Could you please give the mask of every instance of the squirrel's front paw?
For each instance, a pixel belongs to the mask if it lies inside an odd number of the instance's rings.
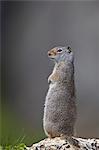
[[[51,84],[51,80],[48,80],[48,84]]]
[[[50,78],[48,78],[48,84],[51,84],[52,82]]]
[[[59,77],[58,73],[53,73],[49,76],[48,81],[49,85],[51,82],[51,84],[59,81],[60,79],[60,75]]]

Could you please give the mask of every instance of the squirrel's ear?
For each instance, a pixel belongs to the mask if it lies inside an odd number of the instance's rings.
[[[71,47],[69,46],[66,48],[69,50],[71,50]]]
[[[67,49],[67,51],[68,49],[70,54],[71,52],[72,51],[70,45],[69,47],[68,45]]]

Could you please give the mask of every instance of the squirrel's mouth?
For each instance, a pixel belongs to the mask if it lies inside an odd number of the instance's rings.
[[[55,58],[51,55],[49,55],[47,56],[51,59],[53,59]]]
[[[56,58],[53,57],[48,57],[53,60],[54,59]]]

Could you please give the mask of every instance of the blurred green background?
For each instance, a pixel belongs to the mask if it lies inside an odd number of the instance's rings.
[[[30,146],[34,143],[38,141],[39,141],[45,137],[44,133],[38,128],[32,129],[34,128],[30,128],[29,123],[25,124],[25,122],[22,122],[20,117],[19,117],[15,114],[14,113],[12,114],[8,107],[6,107],[2,105],[2,119],[1,128],[0,139],[1,145],[5,147],[6,146],[11,145],[13,146],[18,145],[22,143],[23,143],[28,146]]]
[[[99,6],[99,2],[97,0],[93,1],[28,1],[1,1],[1,36],[2,38],[1,43],[2,54],[1,67],[2,75],[1,73],[2,90],[1,105],[2,103],[1,112],[2,119],[1,122],[1,144],[4,145],[11,144],[13,145],[17,143],[24,142],[27,146],[42,139],[45,137],[43,130],[42,124],[43,112],[45,97],[48,87],[47,78],[53,68],[53,64],[49,60],[47,57],[47,51],[53,47],[59,45],[63,46],[68,45],[72,48],[75,54],[75,80],[77,92],[77,97],[78,115],[76,127],[77,135],[81,137],[95,137],[99,138],[99,71]]]

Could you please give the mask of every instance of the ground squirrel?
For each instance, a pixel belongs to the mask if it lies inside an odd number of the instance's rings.
[[[58,46],[48,51],[48,57],[55,61],[55,65],[52,74],[50,75],[48,79],[49,87],[48,92],[46,96],[44,111],[43,124],[44,130],[47,136],[51,138],[56,137],[72,137],[74,134],[74,127],[76,119],[76,104],[75,93],[74,74],[74,55],[70,47],[64,47]]]

